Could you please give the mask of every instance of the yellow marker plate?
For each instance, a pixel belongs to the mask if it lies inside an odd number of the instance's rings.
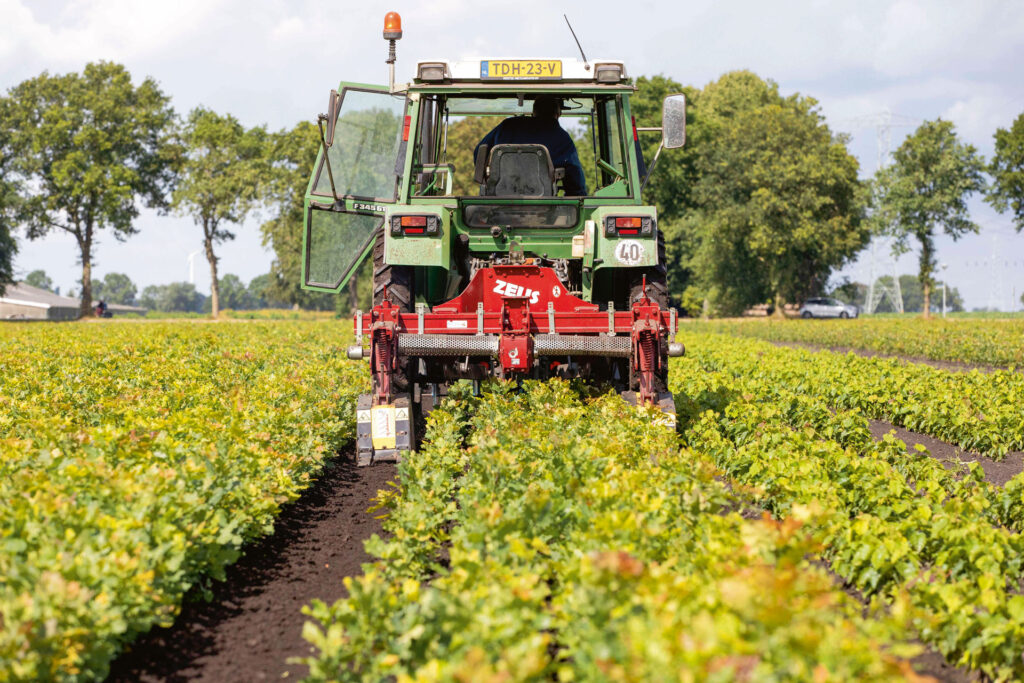
[[[384,405],[371,407],[371,429],[372,445],[375,450],[388,449],[394,449],[396,445],[395,408],[391,405]]]
[[[480,64],[480,78],[488,80],[523,80],[558,79],[562,77],[562,64],[560,60],[482,60]]]

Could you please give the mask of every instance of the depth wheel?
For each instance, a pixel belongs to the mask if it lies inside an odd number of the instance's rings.
[[[385,225],[383,224],[375,231],[373,253],[373,306],[381,305],[385,298],[385,290],[387,300],[402,312],[413,312],[413,270],[412,266],[389,265],[385,263]],[[393,381],[396,392],[408,391],[410,386],[409,375],[409,358],[399,358]]]

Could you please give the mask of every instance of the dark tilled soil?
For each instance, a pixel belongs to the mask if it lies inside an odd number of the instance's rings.
[[[919,444],[927,448],[931,456],[946,464],[952,465],[958,461],[978,463],[984,470],[986,481],[994,485],[1002,486],[1014,476],[1024,471],[1024,452],[1009,452],[1004,459],[997,461],[982,455],[965,451],[958,447],[930,436],[909,431],[887,422],[868,419],[871,434],[878,440],[890,431],[895,432],[895,436],[906,444],[909,452],[914,452],[913,446]]]
[[[191,594],[172,627],[146,633],[114,662],[108,682],[177,682],[181,681],[244,682],[301,678],[306,673],[306,667],[287,663],[287,658],[310,655],[310,645],[300,637],[305,618],[300,608],[315,598],[330,603],[345,596],[343,577],[362,574],[361,565],[370,560],[364,552],[362,541],[381,529],[380,520],[367,511],[376,495],[396,474],[391,464],[357,469],[352,458],[342,457],[327,465],[319,480],[295,502],[285,507],[275,524],[275,533],[247,548],[243,557],[227,571],[227,580],[214,586],[213,599],[207,603]]]
[[[870,358],[875,357],[895,359],[915,363],[927,365],[940,369],[955,372],[967,372],[974,370],[984,373],[990,373],[999,370],[1007,370],[1004,368],[963,362],[945,361],[921,357],[903,356],[883,353],[865,349],[838,346],[832,347],[800,342],[772,341],[771,343],[777,346],[800,348],[812,351],[831,351],[837,353],[853,353],[860,356]]]

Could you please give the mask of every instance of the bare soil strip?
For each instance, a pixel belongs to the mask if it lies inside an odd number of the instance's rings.
[[[144,634],[114,662],[108,682],[249,681],[299,679],[307,673],[306,667],[287,663],[288,658],[310,654],[310,645],[300,637],[305,618],[300,608],[315,598],[330,603],[347,595],[341,579],[362,573],[361,565],[371,559],[364,553],[362,541],[381,530],[381,521],[368,511],[377,492],[396,476],[394,465],[356,468],[352,457],[343,456],[328,464],[318,480],[295,502],[285,507],[275,523],[275,532],[247,548],[244,556],[227,571],[227,580],[214,586],[212,602],[205,602],[192,593],[172,627]]]
[[[891,431],[895,432],[895,436],[906,444],[909,452],[914,453],[914,446],[919,444],[927,448],[932,457],[950,466],[958,461],[965,462],[976,462],[983,468],[986,481],[997,486],[1001,486],[1024,470],[1024,452],[1010,452],[1000,462],[979,454],[965,451],[958,447],[930,436],[913,432],[884,421],[868,419],[870,431],[875,438],[880,440],[884,435]]]
[[[842,354],[851,353],[868,358],[884,358],[895,359],[910,363],[924,364],[935,368],[952,372],[968,372],[972,370],[977,370],[982,373],[990,373],[1000,370],[1008,370],[1008,368],[962,362],[937,360],[923,357],[914,357],[883,353],[865,349],[839,346],[833,347],[802,342],[770,341],[775,346],[797,348],[813,351],[829,351]]]

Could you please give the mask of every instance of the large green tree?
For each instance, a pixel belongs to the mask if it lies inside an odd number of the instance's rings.
[[[60,75],[45,73],[21,83],[9,91],[10,113],[4,118],[13,133],[11,142],[16,170],[22,179],[19,191],[28,238],[38,239],[57,229],[71,234],[77,242],[82,270],[81,314],[92,315],[91,274],[98,232],[109,228],[117,240],[124,240],[138,231],[133,224],[142,205],[161,210],[167,209],[167,195],[179,157],[179,150],[173,142],[174,116],[169,99],[149,77],[136,86],[124,66],[108,62],[88,63],[83,72]]]
[[[24,283],[30,286],[50,291],[54,291],[54,287],[53,280],[47,275],[45,271],[40,268],[29,273],[24,279]]]
[[[126,274],[113,272],[105,275],[102,280],[94,279],[92,285],[94,299],[101,299],[109,304],[134,305],[137,292],[136,286]]]
[[[309,309],[329,310],[335,307],[334,296],[302,289],[302,241],[304,196],[321,143],[315,124],[302,122],[290,129],[271,134],[267,152],[271,167],[268,183],[264,187],[264,201],[270,208],[271,216],[260,228],[264,246],[272,247],[275,257],[271,266],[270,279],[261,292],[265,300],[285,303]],[[358,287],[354,278],[350,283],[350,290]]]
[[[199,107],[191,112],[182,134],[185,151],[185,159],[178,184],[173,193],[173,206],[180,214],[190,216],[202,230],[204,251],[210,268],[211,280],[211,309],[213,317],[218,317],[220,308],[219,284],[215,246],[236,236],[230,227],[241,224],[257,206],[262,195],[262,186],[266,181],[266,131],[264,127],[247,128],[231,115],[224,115]]]
[[[141,294],[140,301],[141,305],[152,310],[167,312],[203,312],[205,297],[197,291],[192,283],[184,282],[175,282],[164,285],[151,285],[146,287]]]
[[[857,177],[858,163],[846,148],[846,138],[833,133],[826,125],[815,100],[796,94],[783,98],[775,84],[744,70],[727,74],[705,87],[696,100],[697,133],[692,140],[694,159],[693,213],[683,221],[683,235],[696,245],[690,267],[720,310],[733,313],[765,300],[773,301],[778,316],[785,301],[798,301],[822,290],[831,272],[853,258],[869,239],[864,219],[865,191]]]
[[[986,189],[983,177],[984,164],[974,147],[958,140],[952,122],[940,120],[925,122],[904,141],[894,153],[892,163],[878,171],[874,185],[872,221],[877,232],[894,238],[896,252],[907,252],[912,238],[920,244],[918,278],[923,292],[922,317],[930,318],[930,302],[935,283],[933,275],[936,267],[935,244],[936,231],[940,229],[955,240],[969,232],[978,232],[978,226],[970,220],[966,202],[969,195]]]
[[[221,278],[218,289],[223,309],[242,310],[250,310],[256,308],[255,301],[245,285],[237,275],[233,274],[226,274]]]
[[[987,193],[986,199],[999,213],[1011,210],[1017,231],[1024,230],[1024,112],[1018,116],[1009,130],[998,128],[995,134],[995,152],[988,169],[993,181]]]

